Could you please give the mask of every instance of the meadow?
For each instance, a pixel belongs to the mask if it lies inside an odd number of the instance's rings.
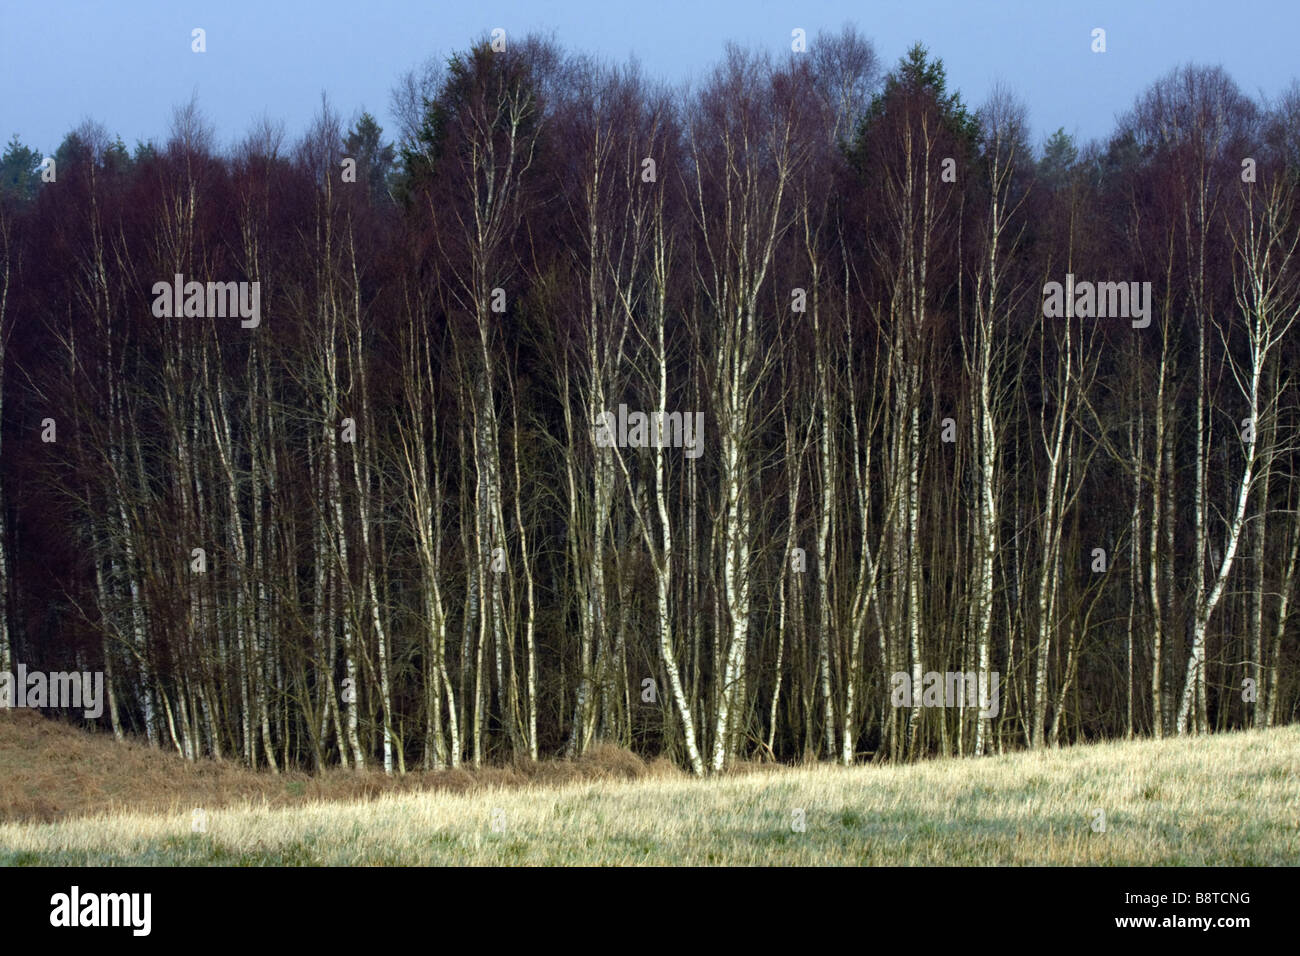
[[[204,762],[196,766],[149,748],[23,716],[0,722],[0,865],[1103,865],[1295,865],[1300,859],[1300,726],[1175,739],[1110,742],[974,759],[940,759],[909,765],[755,767],[700,780],[659,761],[649,764],[627,752],[608,747],[584,761],[410,775],[392,781],[344,773],[275,776]],[[51,800],[38,810],[23,804],[22,787],[38,785],[38,773]],[[60,770],[83,775],[80,784],[58,790]],[[44,739],[44,759],[32,764],[34,742]],[[195,808],[202,808],[202,832],[195,832]]]

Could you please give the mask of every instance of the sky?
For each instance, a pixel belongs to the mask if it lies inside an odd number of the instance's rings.
[[[635,55],[648,75],[675,83],[703,81],[730,41],[783,54],[790,50],[792,29],[802,28],[812,44],[818,31],[851,22],[872,41],[884,65],[892,66],[918,39],[945,62],[950,84],[975,108],[1000,80],[1025,102],[1036,144],[1060,126],[1082,141],[1105,136],[1142,90],[1178,64],[1222,65],[1249,96],[1275,96],[1300,77],[1300,2],[1296,0],[888,0],[806,0],[800,3],[753,0],[527,0],[520,2],[457,0],[66,0],[51,5],[27,0],[0,0],[0,135],[6,143],[15,132],[26,145],[51,154],[69,130],[92,118],[133,148],[137,141],[165,139],[173,108],[195,95],[221,146],[236,143],[263,115],[284,122],[290,142],[305,132],[325,93],[346,121],[369,109],[392,139],[398,127],[390,108],[390,92],[400,74],[434,57],[441,60],[500,26],[508,38],[540,29],[565,48],[622,62]],[[191,52],[191,30],[206,30],[206,53]],[[1105,29],[1106,53],[1093,53],[1093,29]]]

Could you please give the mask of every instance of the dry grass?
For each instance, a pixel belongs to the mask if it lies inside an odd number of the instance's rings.
[[[208,801],[208,832],[192,834],[188,804],[166,812],[113,812],[43,824],[0,824],[0,863],[85,865],[648,864],[774,864],[797,865],[880,864],[1295,865],[1300,857],[1300,726],[1159,742],[1111,743],[972,761],[935,761],[914,766],[841,768],[825,766],[697,781],[675,773],[655,777],[631,755],[606,756],[606,779],[573,780],[573,769],[539,770],[528,780],[480,777],[464,792],[387,792],[373,799],[335,802],[301,796],[297,806],[275,806],[264,789],[255,803],[233,797],[222,811]],[[1105,832],[1092,830],[1098,808],[1105,811]],[[794,811],[802,809],[806,830],[793,830]]]
[[[208,810],[251,805],[280,808],[327,802],[358,802],[388,793],[465,792],[582,780],[601,781],[682,775],[668,760],[645,761],[623,748],[599,744],[577,761],[518,761],[505,767],[483,767],[387,776],[379,771],[355,772],[334,768],[319,776],[299,772],[275,774],[250,770],[230,761],[183,761],[175,751],[161,751],[135,741],[116,743],[110,734],[89,732],[26,710],[0,710],[0,823],[57,822],[75,817],[112,815],[122,812],[181,812],[200,805]]]

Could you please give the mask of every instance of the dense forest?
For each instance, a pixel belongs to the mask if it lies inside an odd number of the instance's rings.
[[[104,671],[104,728],[174,750],[267,768],[378,767],[393,772],[582,753],[599,740],[669,757],[703,775],[739,759],[897,760],[1286,723],[1300,708],[1297,589],[1300,255],[1300,83],[1267,102],[1250,98],[1219,67],[1181,66],[1135,97],[1105,142],[1078,144],[1062,130],[1037,145],[1012,91],[969,108],[922,45],[888,69],[865,38],[849,27],[777,57],[732,47],[697,89],[673,88],[538,38],[489,39],[397,80],[392,143],[369,114],[345,123],[326,101],[300,142],[264,119],[236,146],[220,149],[195,100],[175,111],[167,141],[128,147],[86,121],[49,158],[13,139],[4,157],[0,205],[0,668]]]

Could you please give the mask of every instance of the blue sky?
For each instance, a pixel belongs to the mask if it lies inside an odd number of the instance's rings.
[[[234,143],[262,114],[284,121],[291,140],[306,128],[324,90],[345,120],[368,108],[391,135],[396,132],[388,95],[399,74],[432,56],[443,57],[497,26],[516,36],[535,28],[553,33],[562,46],[622,61],[635,54],[649,74],[675,82],[702,78],[719,59],[727,41],[788,52],[792,28],[802,27],[812,39],[818,30],[851,21],[873,42],[885,65],[892,65],[918,39],[945,61],[951,83],[976,107],[995,82],[1004,81],[1025,101],[1036,142],[1060,125],[1083,139],[1105,135],[1141,89],[1179,63],[1222,64],[1248,95],[1277,94],[1299,76],[1300,3],[1295,0],[1092,0],[808,0],[798,3],[756,0],[620,2],[616,0],[530,0],[523,2],[368,0],[66,0],[57,4],[0,0],[0,138],[17,132],[25,143],[48,153],[83,119],[96,119],[132,147],[138,139],[163,139],[173,108],[195,93],[221,144]],[[1107,53],[1093,54],[1090,33],[1095,26],[1107,30]],[[207,53],[190,52],[191,28],[207,30]]]

